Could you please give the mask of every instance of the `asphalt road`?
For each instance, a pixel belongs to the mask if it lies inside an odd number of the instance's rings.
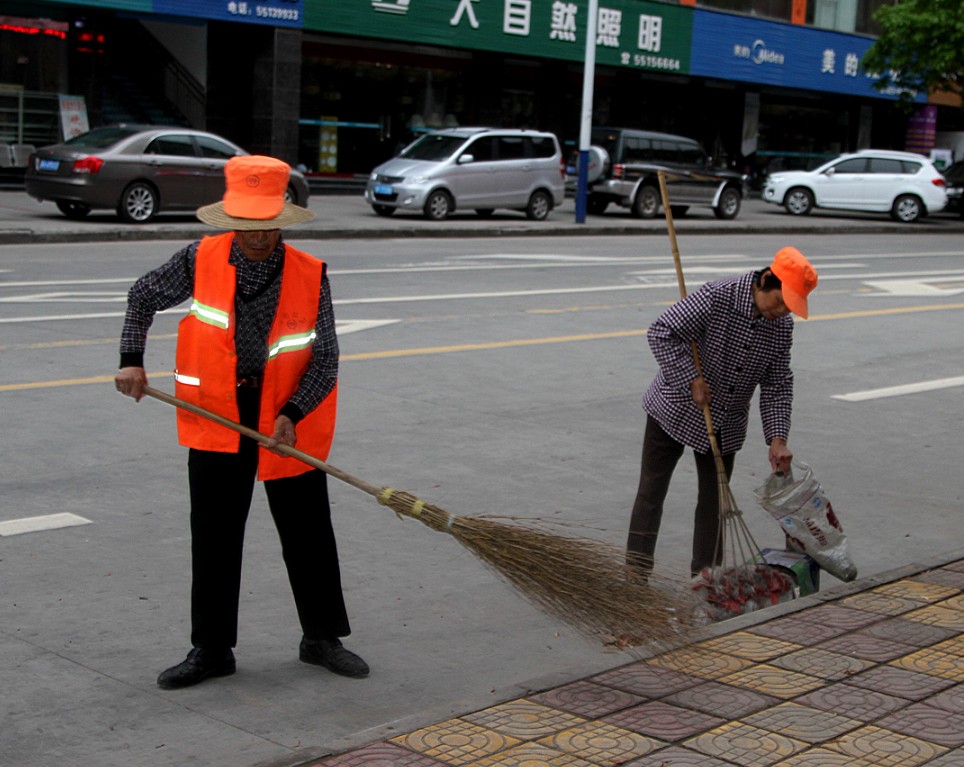
[[[330,482],[353,636],[348,641],[374,668],[368,680],[346,680],[297,662],[298,626],[262,490],[256,493],[247,538],[237,675],[176,693],[158,690],[155,675],[188,651],[189,543],[184,452],[176,444],[171,407],[150,400],[136,405],[115,393],[111,384],[126,289],[134,279],[169,256],[181,242],[115,242],[0,245],[0,391],[4,428],[0,560],[4,583],[0,608],[1,762],[34,767],[209,764],[284,765],[625,663],[626,656],[595,645],[529,605],[450,538],[396,517],[350,486]],[[655,236],[414,238],[410,235],[312,239],[292,234],[293,243],[329,261],[342,350],[340,421],[331,463],[374,484],[406,489],[459,515],[499,514],[557,520],[568,530],[622,544],[636,482],[643,421],[639,398],[655,371],[643,330],[678,294],[668,242]],[[702,281],[763,266],[778,247],[792,243],[809,255],[821,274],[809,321],[798,324],[794,354],[797,388],[791,447],[814,468],[851,538],[852,555],[863,577],[961,545],[960,415],[964,390],[964,247],[958,230],[931,223],[894,232],[681,234],[679,243],[690,291]],[[753,501],[753,490],[767,477],[766,452],[754,412],[747,446],[738,458],[732,488],[760,545],[780,546],[780,529]],[[666,573],[679,572],[687,563],[695,474],[684,458],[672,489],[657,554]],[[148,370],[155,386],[170,391],[176,312],[157,318],[149,345]],[[76,515],[82,524],[20,534],[3,523],[58,514]]]

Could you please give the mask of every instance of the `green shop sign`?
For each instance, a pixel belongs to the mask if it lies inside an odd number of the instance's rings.
[[[463,49],[494,51],[509,54],[577,61],[584,60],[588,10],[588,1],[544,0],[355,0],[305,0],[303,27],[310,30]],[[693,10],[689,8],[640,0],[598,0],[596,64],[677,73],[689,73]]]

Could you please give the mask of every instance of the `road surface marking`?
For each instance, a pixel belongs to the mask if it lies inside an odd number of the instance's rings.
[[[855,402],[899,396],[960,386],[964,386],[964,376],[947,378],[875,389],[859,391],[838,395],[833,395],[831,398],[851,402]]]
[[[4,521],[0,522],[0,537],[4,537],[34,532],[52,530],[68,527],[91,524],[91,520],[71,513],[52,514]]]

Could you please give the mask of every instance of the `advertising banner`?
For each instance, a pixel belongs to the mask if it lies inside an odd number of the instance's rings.
[[[693,53],[691,61],[691,74],[779,86],[839,93],[857,96],[896,99],[900,93],[895,88],[881,93],[873,87],[873,78],[860,70],[861,59],[873,42],[870,38],[701,10],[693,11]],[[915,100],[923,101],[926,97],[920,93]]]
[[[456,48],[495,51],[504,53],[582,62],[585,52],[588,3],[562,0],[367,0],[347,3],[342,0],[321,0],[306,7],[305,28],[352,35]],[[692,10],[678,6],[637,0],[599,0],[597,23],[597,64],[686,74],[689,68]]]
[[[152,6],[155,13],[179,16],[260,24],[279,27],[301,27],[304,13],[302,0],[153,0]]]

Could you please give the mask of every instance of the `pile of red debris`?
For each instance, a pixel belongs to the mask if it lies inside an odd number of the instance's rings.
[[[712,620],[721,620],[792,599],[794,595],[794,583],[789,575],[766,564],[757,563],[724,568],[720,567],[704,568],[692,583],[692,588],[706,600],[706,616]]]

